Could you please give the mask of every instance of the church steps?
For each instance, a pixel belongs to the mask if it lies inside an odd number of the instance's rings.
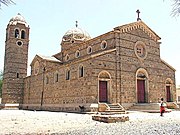
[[[102,108],[98,109],[103,111],[99,111],[103,114],[103,113],[108,114],[125,114],[126,113],[124,108],[119,104],[109,104],[103,103],[104,105],[102,106],[106,106],[106,109],[103,110],[101,109]]]

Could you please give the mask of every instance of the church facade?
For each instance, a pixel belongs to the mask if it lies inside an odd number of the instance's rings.
[[[103,34],[92,39],[87,32],[79,28],[77,24],[75,28],[68,30],[62,38],[61,47],[61,51],[51,56],[36,55],[31,63],[31,72],[30,76],[27,76],[27,68],[29,37],[29,26],[23,17],[19,14],[10,20],[6,30],[5,54],[3,86],[2,101],[3,104],[19,104],[22,109],[61,111],[78,111],[80,110],[79,106],[84,106],[88,112],[92,105],[97,105],[101,103],[109,104],[120,103],[123,107],[128,108],[134,104],[147,103],[157,103],[162,96],[168,103],[176,100],[175,73],[175,69],[160,58],[160,37],[141,20],[113,28],[113,30]]]

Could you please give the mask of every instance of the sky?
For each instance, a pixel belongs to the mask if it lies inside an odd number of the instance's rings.
[[[28,66],[35,56],[37,54],[48,56],[58,53],[61,49],[60,45],[62,37],[67,31],[75,26],[75,21],[78,21],[78,27],[82,28],[88,32],[92,38],[100,35],[112,30],[115,27],[126,24],[134,22],[137,20],[137,15],[136,10],[139,9],[141,13],[140,12],[140,17],[142,21],[148,25],[153,31],[161,37],[160,54],[162,59],[176,69],[176,85],[180,85],[180,21],[180,17],[172,17],[171,15],[173,0],[85,0],[19,0],[12,0],[17,4],[7,6],[1,5],[0,16],[0,70],[3,70],[4,62],[5,42],[6,28],[8,23],[11,18],[15,16],[19,13],[23,16],[30,27],[30,36],[29,51]],[[30,65],[27,71],[30,72]]]

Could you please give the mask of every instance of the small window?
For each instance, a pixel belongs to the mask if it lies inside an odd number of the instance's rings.
[[[78,49],[75,54],[76,59],[77,58],[80,57],[80,51]]]
[[[101,49],[106,49],[107,45],[107,42],[106,41],[102,41],[101,45]]]
[[[50,77],[46,76],[46,84],[49,84],[49,78]]]
[[[37,60],[34,64],[34,75],[37,75],[39,73],[39,69],[40,65],[38,61]]]
[[[25,31],[23,29],[21,32],[21,39],[25,39]]]
[[[68,61],[69,60],[69,56],[68,53],[65,57],[65,61]]]
[[[18,74],[17,72],[16,77],[19,78],[19,73]]]
[[[70,70],[68,70],[70,69],[66,70],[66,80],[70,80]]]
[[[19,30],[17,29],[15,29],[15,38],[19,38]]]
[[[59,74],[57,72],[55,75],[55,82],[58,82],[59,80]]]
[[[92,53],[92,47],[90,46],[88,46],[87,51],[88,54]]]
[[[79,77],[83,77],[84,75],[84,68],[81,64],[79,67]]]

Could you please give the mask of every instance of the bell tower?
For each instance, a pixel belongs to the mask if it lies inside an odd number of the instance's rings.
[[[19,106],[19,104],[22,104],[23,100],[24,79],[27,75],[28,54],[29,38],[29,26],[22,15],[18,13],[16,16],[11,19],[10,20],[7,26],[6,31],[5,51],[4,61],[4,65],[2,93],[2,104],[13,104]]]

